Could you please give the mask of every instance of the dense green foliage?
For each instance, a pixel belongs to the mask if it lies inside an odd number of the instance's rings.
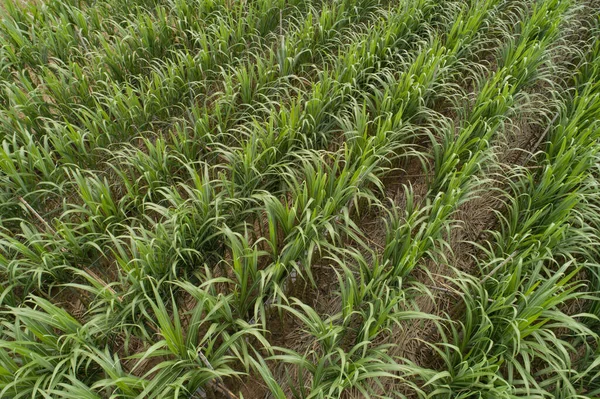
[[[0,398],[267,398],[600,398],[600,4],[592,0],[35,0],[2,0],[0,35]]]

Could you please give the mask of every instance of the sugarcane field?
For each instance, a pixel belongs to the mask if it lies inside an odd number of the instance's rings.
[[[600,399],[600,0],[0,0],[0,399]]]

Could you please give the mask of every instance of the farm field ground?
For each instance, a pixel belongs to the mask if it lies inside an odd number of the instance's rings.
[[[600,398],[600,1],[590,0],[0,0],[0,398],[80,399],[187,398],[490,398]]]

